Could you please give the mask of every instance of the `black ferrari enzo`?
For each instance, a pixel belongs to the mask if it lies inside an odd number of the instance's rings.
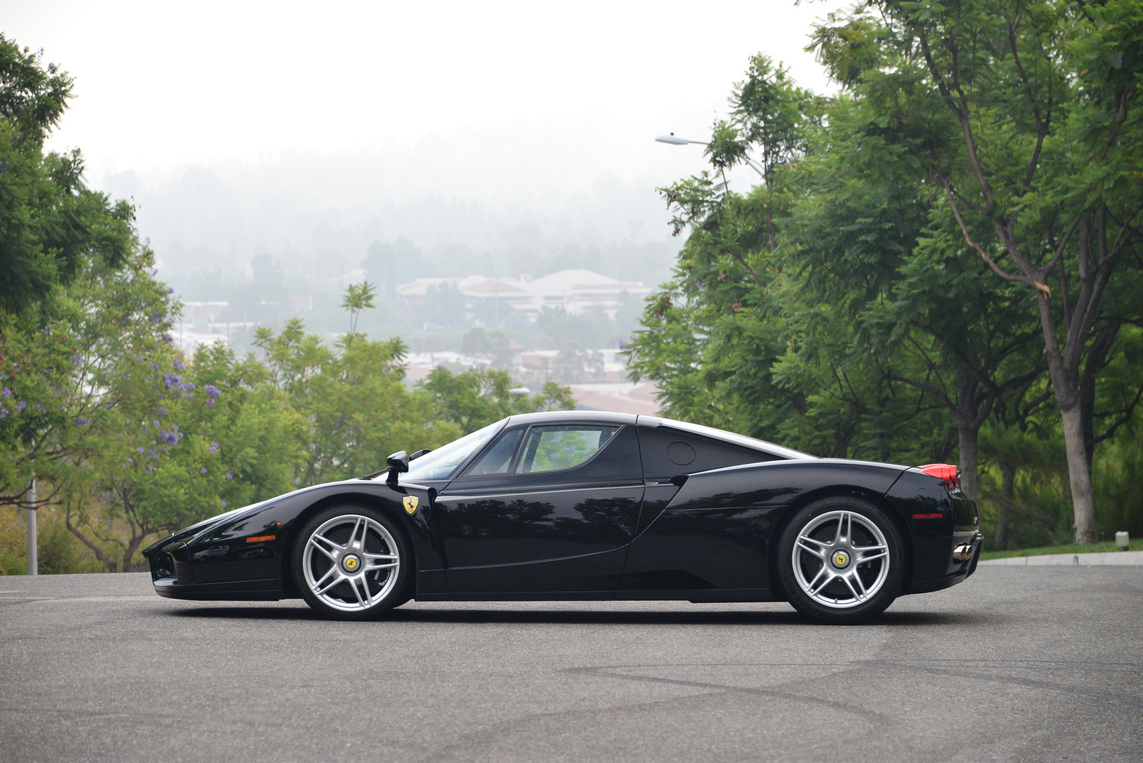
[[[827,623],[852,623],[880,613],[899,595],[935,591],[961,582],[974,572],[981,544],[976,505],[960,491],[953,465],[911,467],[815,457],[740,435],[661,418],[589,412],[556,412],[512,416],[435,450],[389,456],[387,470],[361,478],[310,487],[220,515],[178,532],[145,550],[156,592],[165,597],[207,600],[272,600],[301,597],[324,616],[345,619],[371,619],[407,601],[670,599],[697,602],[787,601],[810,618]]]

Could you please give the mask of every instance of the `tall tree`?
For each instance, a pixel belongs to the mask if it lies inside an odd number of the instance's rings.
[[[817,31],[815,45],[836,79],[858,95],[871,76],[893,71],[899,83],[929,96],[936,106],[924,118],[945,123],[956,140],[936,141],[925,147],[925,175],[944,195],[946,207],[974,258],[978,256],[1000,280],[1024,286],[1040,323],[1045,357],[1064,431],[1078,544],[1094,542],[1097,536],[1091,479],[1083,379],[1094,379],[1101,361],[1100,343],[1111,343],[1122,319],[1107,307],[1124,299],[1134,274],[1122,275],[1121,262],[1143,242],[1140,214],[1143,210],[1143,144],[1139,139],[1139,94],[1143,71],[1143,3],[1133,0],[1029,2],[1025,0],[872,0],[879,17],[869,16],[864,6],[843,19],[834,18]]]
[[[106,195],[87,189],[82,180],[83,162],[78,149],[64,155],[43,152],[44,141],[62,117],[72,93],[72,78],[52,64],[0,34],[0,310],[16,314],[48,299],[59,284],[69,282],[82,271],[88,258],[95,257],[114,267],[122,264],[133,250],[133,208],[126,201],[112,202]]]
[[[801,175],[805,193],[792,214],[789,236],[797,248],[786,260],[805,273],[808,291],[847,316],[854,328],[850,365],[879,360],[890,381],[912,387],[948,410],[955,426],[962,487],[971,498],[977,498],[978,432],[1001,397],[1024,388],[1044,372],[1036,344],[1040,328],[1019,308],[1023,295],[1014,286],[994,280],[983,263],[958,257],[959,233],[946,223],[942,198],[921,172],[924,146],[947,139],[938,126],[924,121],[925,97],[898,85],[895,72],[867,74],[858,98],[845,93],[828,104],[828,125],[816,133],[820,148],[802,164]]]

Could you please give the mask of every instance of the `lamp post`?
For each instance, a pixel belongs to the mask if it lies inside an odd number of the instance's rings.
[[[680,145],[695,144],[709,146],[709,142],[696,141],[676,136],[673,132],[666,135],[661,135],[655,138],[656,141],[674,145]],[[744,156],[746,163],[760,175],[765,180],[765,173],[758,164],[748,157]]]
[[[27,574],[33,576],[38,575],[38,550],[37,527],[38,514],[36,480],[33,475],[26,505],[27,533]]]

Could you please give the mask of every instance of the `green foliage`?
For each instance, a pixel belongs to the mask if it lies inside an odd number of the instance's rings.
[[[341,307],[350,313],[350,329],[344,341],[348,342],[357,329],[357,322],[360,315],[364,310],[374,308],[375,287],[370,282],[364,282],[360,284],[352,284],[348,285],[342,301]]]
[[[1044,555],[1091,553],[1105,553],[1121,551],[1112,540],[1103,543],[1080,545],[1068,543],[1057,545],[1023,548],[1018,550],[1000,551],[983,551],[980,556],[981,560]],[[1138,539],[1133,537],[1130,541],[1128,551],[1143,551],[1143,539]]]
[[[830,19],[816,30],[812,47],[843,90],[836,98],[811,98],[761,56],[751,60],[746,82],[735,86],[729,120],[714,123],[708,153],[712,169],[663,189],[676,234],[689,232],[672,279],[646,303],[641,329],[627,351],[634,378],[653,378],[664,392],[666,414],[784,442],[814,453],[915,463],[960,457],[965,488],[974,494],[979,471],[989,532],[998,530],[1000,501],[1009,507],[1014,542],[1054,542],[1081,528],[1083,452],[1104,498],[1095,511],[1100,528],[1135,522],[1140,513],[1116,477],[1133,470],[1130,423],[1143,394],[1136,327],[1143,323],[1139,259],[1143,166],[1134,110],[1143,69],[1143,3],[1133,0],[1097,4],[979,1],[953,3],[885,1]],[[758,155],[763,184],[746,193],[727,189],[724,169]]]
[[[437,367],[420,384],[420,390],[428,393],[439,417],[458,426],[464,435],[511,415],[541,411],[574,409],[574,402],[569,389],[552,382],[546,383],[539,394],[532,395],[515,392],[513,383],[508,373],[502,370],[478,368],[455,375],[443,367]]]
[[[276,336],[268,329],[259,329],[255,344],[264,351],[270,381],[283,393],[290,407],[308,420],[310,439],[303,469],[298,474],[295,484],[334,481],[376,472],[389,453],[402,449],[436,448],[460,435],[455,425],[424,414],[429,405],[427,397],[410,391],[404,383],[404,360],[407,350],[401,340],[375,341],[360,335],[343,345],[339,354],[327,348],[318,336],[305,334],[302,322],[295,318]]]
[[[67,528],[63,513],[56,507],[43,507],[37,511],[38,559],[38,573],[43,574],[90,573],[105,571],[105,567]],[[20,520],[15,519],[16,509],[8,508],[0,512],[0,575],[24,574],[27,570],[26,547],[26,516],[22,511]]]
[[[1143,205],[1143,145],[1138,136],[1138,96],[1143,80],[1143,4],[1136,0],[1110,0],[1104,3],[985,0],[958,2],[875,0],[876,18],[859,8],[844,18],[832,17],[815,34],[817,54],[853,98],[867,108],[887,138],[914,144],[910,158],[916,176],[944,197],[933,226],[945,231],[939,250],[986,263],[994,281],[1017,287],[1011,296],[1023,295],[1007,319],[1040,326],[1042,352],[1063,426],[1077,542],[1091,542],[1097,534],[1091,467],[1097,441],[1093,392],[1123,324],[1140,322],[1139,269],[1128,264],[1143,242],[1138,216]]]
[[[43,153],[43,141],[61,117],[71,96],[72,79],[53,64],[43,65],[39,57],[0,34],[0,310],[19,314],[50,298],[57,286],[76,277],[90,256],[114,266],[122,263],[133,248],[134,209],[124,201],[112,203],[106,195],[86,189],[81,179],[83,163],[78,150],[64,155]]]

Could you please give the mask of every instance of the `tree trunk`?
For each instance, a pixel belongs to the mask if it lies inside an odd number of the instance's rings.
[[[1016,471],[1015,465],[1002,460],[999,465],[1002,478],[1002,490],[998,510],[995,542],[997,550],[1008,550],[1008,527],[1014,495],[1014,479]]]
[[[133,563],[133,558],[135,553],[141,547],[143,540],[147,537],[147,533],[142,535],[133,535],[124,550],[122,567],[121,571],[126,572],[139,572],[149,570],[149,565],[146,561],[139,563]]]
[[[1052,387],[1062,419],[1074,516],[1074,543],[1081,545],[1097,543],[1093,493],[1080,389],[1082,355],[1078,350],[1086,336],[1079,327],[1080,319],[1074,315],[1068,327],[1069,339],[1064,352],[1060,352],[1054,321],[1047,296],[1041,292],[1038,296],[1042,328],[1045,339],[1045,350]],[[1080,261],[1087,259],[1090,249],[1090,226],[1085,223],[1081,228],[1080,242]],[[1081,277],[1085,270],[1081,267]]]
[[[955,417],[958,433],[959,469],[959,480],[962,491],[973,501],[978,501],[978,435],[983,419],[976,397],[977,383],[970,370],[963,364],[959,364],[957,369],[958,389],[956,404],[957,408]]]
[[[1088,349],[1087,360],[1079,379],[1079,399],[1088,470],[1091,475],[1093,466],[1095,439],[1094,412],[1095,407],[1096,377],[1109,363],[1109,355],[1121,324],[1117,321],[1108,321],[1098,333]]]
[[[1075,522],[1075,543],[1083,545],[1097,543],[1097,537],[1094,513],[1094,501],[1080,406],[1076,403],[1067,409],[1061,404],[1060,408],[1063,421],[1070,484],[1073,502]]]
[[[978,428],[958,424],[959,466],[960,485],[963,492],[974,501],[978,501]]]

